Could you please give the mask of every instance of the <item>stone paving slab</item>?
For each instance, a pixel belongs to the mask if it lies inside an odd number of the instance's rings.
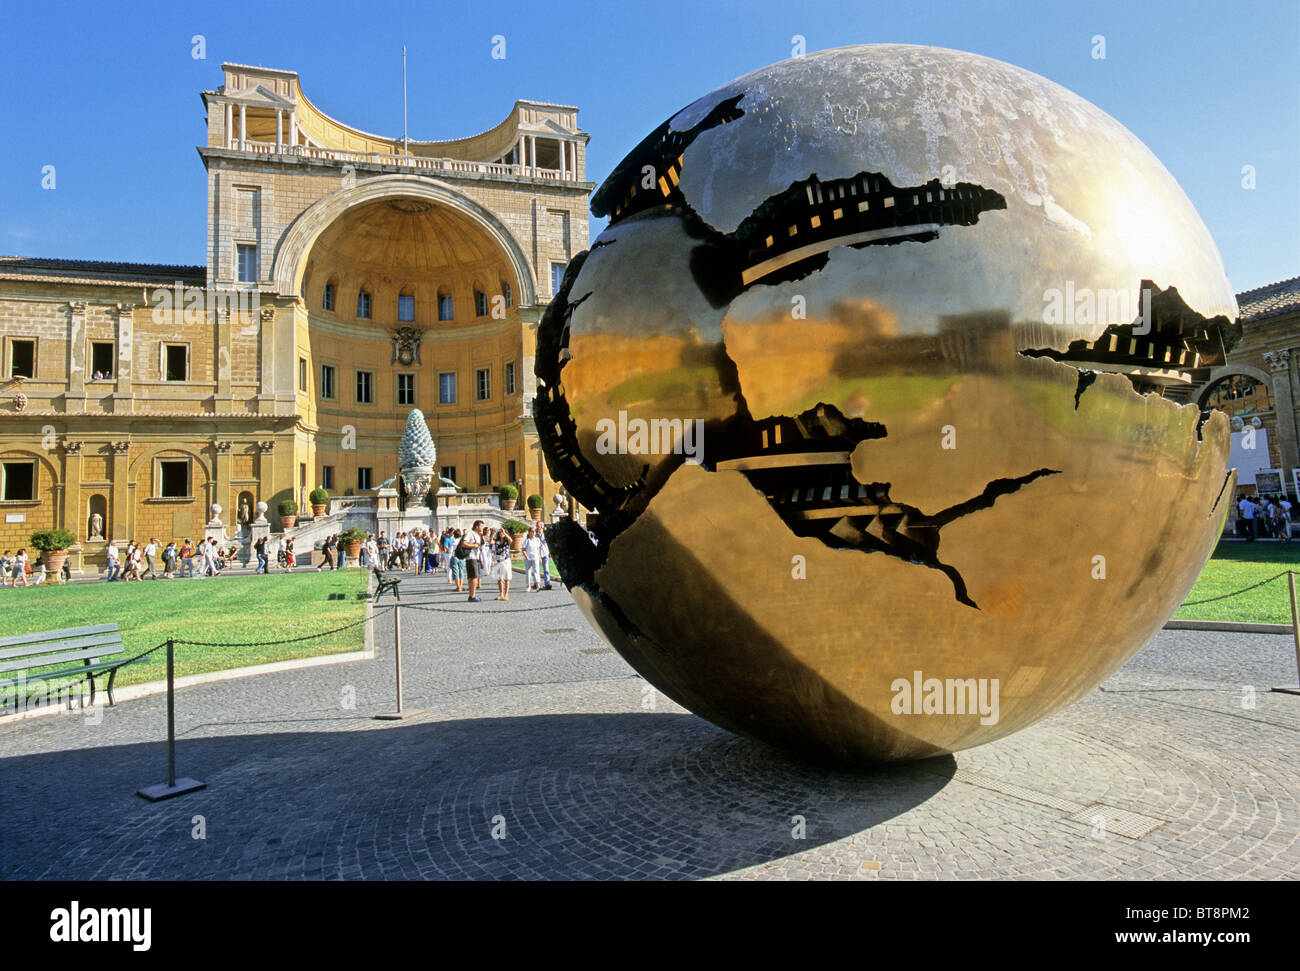
[[[198,685],[177,693],[177,772],[206,781],[206,790],[149,805],[134,792],[165,777],[165,698],[144,698],[97,712],[66,714],[0,726],[0,876],[12,879],[968,879],[1295,879],[1300,863],[1300,697],[1269,693],[1268,686],[1296,680],[1290,641],[1274,636],[1166,630],[1102,687],[1070,708],[1012,737],[950,757],[858,773],[801,764],[784,753],[721,731],[658,695],[593,633],[563,589],[468,605],[436,577],[403,582],[403,661],[407,706],[425,713],[402,723],[374,721],[394,705],[391,615],[377,620],[375,660]]]

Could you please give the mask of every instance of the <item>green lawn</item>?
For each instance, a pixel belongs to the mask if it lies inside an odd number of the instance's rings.
[[[368,571],[351,570],[127,583],[86,583],[0,590],[0,636],[115,622],[120,625],[128,657],[139,654],[169,639],[230,643],[281,640],[329,630],[364,618]],[[279,646],[216,648],[176,645],[176,672],[179,676],[304,657],[359,650],[364,646],[364,624],[333,635]],[[120,669],[114,687],[165,678],[165,649]],[[18,672],[6,672],[3,677],[17,676]]]
[[[1300,572],[1300,540],[1282,546],[1274,540],[1258,540],[1253,543],[1220,543],[1186,600],[1193,601],[1219,596],[1257,583],[1285,570]],[[1181,607],[1175,614],[1175,618],[1262,623],[1291,623],[1291,617],[1287,578],[1284,576],[1264,586],[1240,595],[1192,607]]]

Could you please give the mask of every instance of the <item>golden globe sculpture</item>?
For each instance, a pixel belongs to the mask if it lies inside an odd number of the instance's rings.
[[[998,739],[1072,703],[1117,669],[1159,629],[1190,588],[1219,536],[1233,488],[1227,420],[1182,399],[1240,337],[1236,303],[1210,235],[1176,182],[1134,135],[1093,105],[1040,76],[978,55],[925,47],[872,45],[808,54],[751,73],[695,101],[645,137],[593,195],[593,211],[611,221],[589,251],[574,260],[538,331],[534,414],[551,473],[593,515],[596,544],[573,522],[551,528],[551,549],[589,621],[655,688],[728,730],[829,760],[863,763],[934,756]]]

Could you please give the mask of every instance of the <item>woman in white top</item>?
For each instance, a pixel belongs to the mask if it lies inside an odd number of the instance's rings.
[[[24,549],[19,549],[14,559],[14,563],[12,571],[13,581],[12,585],[16,588],[21,580],[22,585],[25,587],[29,585],[26,575],[26,571],[28,558]]]

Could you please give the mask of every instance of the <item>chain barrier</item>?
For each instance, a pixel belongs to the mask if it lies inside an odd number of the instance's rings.
[[[1263,586],[1286,575],[1293,571],[1282,571],[1274,576],[1242,589],[1218,596],[1195,601],[1186,601],[1179,606],[1184,607],[1199,605],[1229,598],[1240,594]]]
[[[326,631],[298,637],[265,642],[197,642],[178,639],[174,639],[173,644],[180,645],[226,648],[274,646],[300,642],[330,635],[356,627],[381,614],[390,611],[395,608],[391,605],[373,611],[370,616],[348,624]]]

